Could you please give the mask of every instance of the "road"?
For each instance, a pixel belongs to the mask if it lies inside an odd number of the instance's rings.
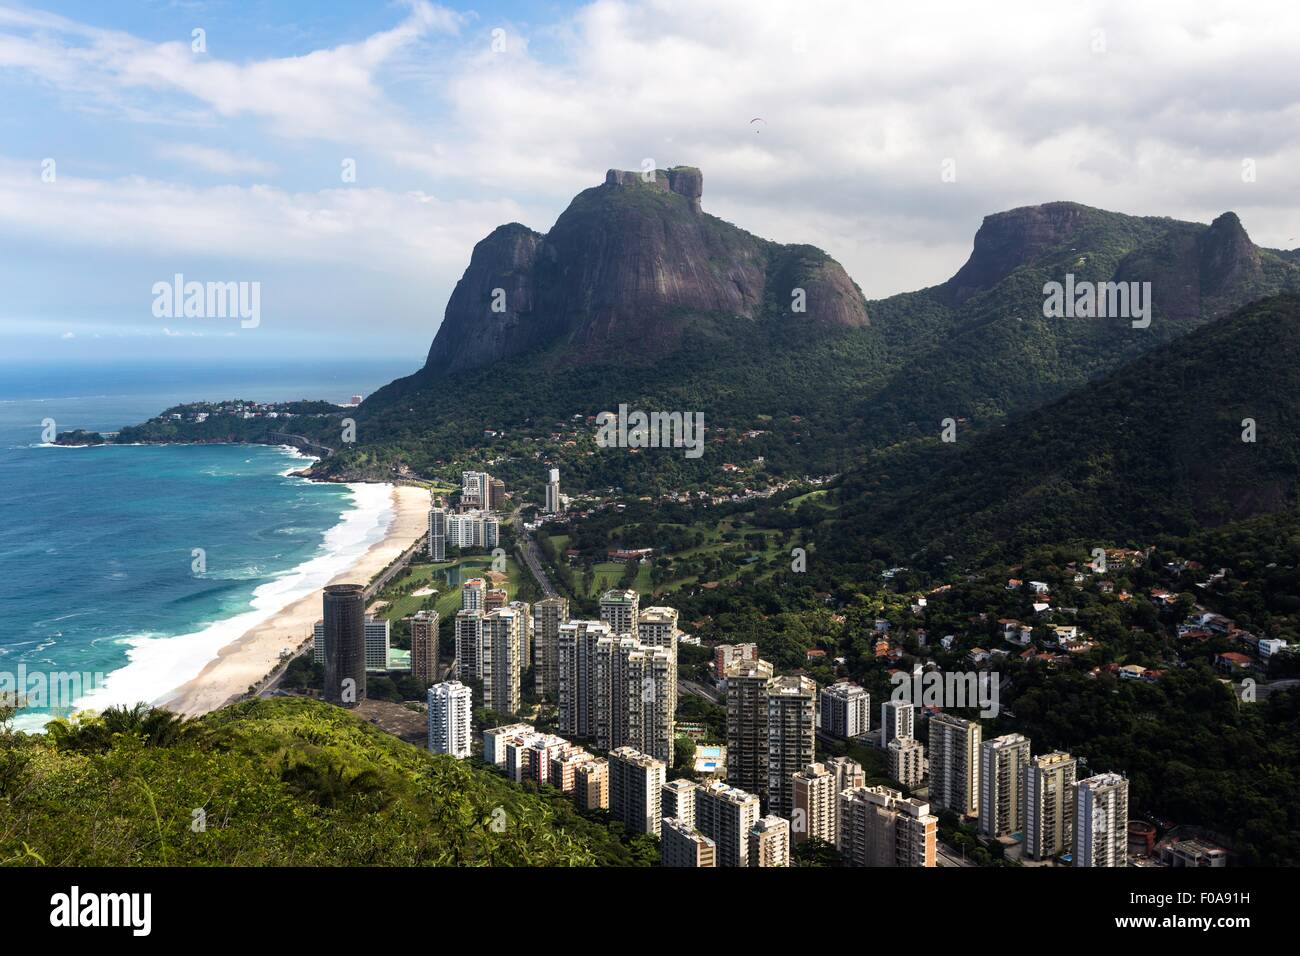
[[[516,533],[519,549],[519,553],[546,598],[555,597],[560,594],[551,583],[542,565],[538,548],[531,534],[524,529],[523,523],[519,519],[519,508],[511,513],[510,522]]]
[[[716,705],[723,703],[720,697],[717,693],[696,682],[688,680],[679,680],[679,688],[683,691],[687,693],[702,697]]]
[[[957,867],[970,867],[975,865],[963,859],[958,851],[942,843],[937,843],[936,848],[936,862],[938,866]]]

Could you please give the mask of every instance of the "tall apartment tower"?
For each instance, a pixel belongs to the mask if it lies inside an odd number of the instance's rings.
[[[483,609],[486,612],[509,606],[509,598],[507,590],[503,588],[488,588],[484,593]]]
[[[517,713],[521,705],[521,666],[522,624],[521,615],[509,608],[500,608],[483,615],[480,644],[480,677],[483,689],[483,705],[503,715]]]
[[[887,700],[881,704],[881,748],[888,747],[890,741],[898,737],[914,738],[914,707],[911,702],[904,700]]]
[[[861,787],[845,791],[840,797],[840,819],[839,850],[847,865],[861,867],[932,867],[936,865],[937,817],[930,813],[929,803],[913,798],[903,798],[900,792],[882,787]]]
[[[1009,734],[983,742],[981,751],[980,834],[995,839],[1023,831],[1025,824],[1025,774],[1030,760],[1030,741],[1021,734]]]
[[[825,762],[827,769],[835,778],[834,794],[835,832],[838,838],[840,823],[840,796],[845,790],[867,786],[865,771],[861,764],[847,757],[835,757]]]
[[[747,867],[749,863],[749,834],[760,817],[760,801],[758,796],[716,780],[696,793],[696,828],[715,843],[717,854],[717,865],[721,867]]]
[[[716,847],[713,841],[694,828],[691,824],[676,818],[666,817],[661,824],[661,865],[667,867],[685,867],[692,868],[716,866]]]
[[[545,512],[549,514],[559,514],[562,510],[560,495],[560,488],[559,469],[551,468],[548,473],[548,480],[546,485]]]
[[[608,624],[615,635],[629,634],[634,638],[638,636],[639,596],[635,590],[608,590],[600,598],[600,619]]]
[[[462,759],[471,756],[471,741],[472,689],[456,681],[435,684],[429,688],[427,696],[428,718],[428,748],[433,753],[450,755]]]
[[[366,696],[365,588],[359,584],[337,584],[324,587],[323,614],[325,659],[324,664],[324,696],[327,701],[349,708],[357,706]]]
[[[1127,865],[1127,841],[1129,789],[1127,779],[1116,773],[1104,773],[1078,781],[1075,796],[1074,839],[1073,864],[1079,867],[1122,867]]]
[[[559,732],[565,735],[586,738],[595,737],[593,694],[596,685],[594,677],[597,641],[611,636],[610,626],[600,621],[575,620],[560,624],[557,640],[557,700],[559,708]]]
[[[889,777],[910,790],[920,786],[925,774],[925,747],[918,741],[909,737],[896,737],[887,747],[887,766]]]
[[[474,509],[487,509],[492,507],[491,494],[491,476],[487,473],[467,471],[462,473],[462,491],[460,505],[463,510]]]
[[[766,689],[768,718],[767,739],[768,748],[766,794],[770,813],[788,818],[793,814],[793,775],[815,760],[815,751],[817,684],[806,676],[783,676],[773,678]]]
[[[665,818],[674,818],[693,827],[695,823],[695,802],[699,786],[693,782],[685,779],[678,779],[667,782],[664,786],[662,793],[662,813]]]
[[[436,610],[422,610],[415,613],[410,620],[411,654],[411,665],[412,675],[416,681],[429,685],[437,681],[438,677],[439,641],[439,630],[440,616]]]
[[[504,508],[505,504],[505,486],[503,480],[496,478],[491,478],[489,482],[489,493],[488,503],[484,506],[493,509],[500,510]]]
[[[843,738],[852,738],[864,735],[869,732],[870,695],[863,687],[847,681],[841,681],[820,689],[819,726],[824,733]]]
[[[1071,849],[1074,820],[1074,810],[1077,761],[1067,753],[1055,752],[1033,758],[1025,769],[1026,826],[1024,832],[1024,851],[1029,858],[1036,860],[1046,860]]]
[[[623,822],[631,832],[660,836],[662,817],[662,790],[666,775],[666,766],[662,761],[629,747],[619,747],[609,753],[610,789],[610,809],[613,817]]]
[[[930,799],[935,808],[951,810],[962,816],[976,816],[979,812],[980,782],[979,773],[982,735],[980,723],[941,712],[929,720],[929,754],[928,763]]]
[[[486,593],[487,585],[483,578],[469,578],[463,583],[461,597],[461,610],[486,612]]]
[[[756,796],[766,790],[768,782],[768,767],[767,686],[774,676],[773,665],[760,659],[756,661],[740,661],[729,664],[725,672],[727,687],[727,782]]]
[[[810,763],[806,768],[794,774],[792,778],[793,810],[791,818],[792,837],[795,843],[801,843],[811,839],[818,839],[834,845],[837,841],[837,815],[838,791],[836,787],[836,776],[821,763]]]
[[[446,562],[447,516],[447,510],[440,506],[434,506],[429,513],[428,546],[429,561],[434,562]]]
[[[543,700],[554,701],[558,698],[558,641],[560,625],[569,620],[569,608],[568,599],[563,597],[548,597],[534,604],[532,619],[534,680],[536,695]]]
[[[672,698],[669,702],[669,708],[675,715],[677,703],[677,684],[675,676],[678,658],[678,646],[677,642],[679,613],[676,609],[662,606],[652,606],[640,611],[638,615],[637,636],[642,645],[665,650],[671,656],[674,678],[671,684]]]
[[[531,603],[517,600],[508,602],[505,606],[516,612],[520,619],[521,648],[520,653],[522,670],[526,670],[533,665],[532,654],[533,643],[532,626],[533,616]]]
[[[660,648],[647,648],[634,638],[607,636],[596,641],[589,694],[593,733],[598,747],[608,749],[628,745],[671,765],[675,735],[676,668],[669,652]]]
[[[749,866],[754,867],[790,867],[791,849],[790,823],[787,819],[772,814],[759,819],[751,829],[749,835]]]
[[[462,681],[479,679],[483,621],[483,613],[478,610],[463,609],[457,613],[454,623],[455,653],[455,676]]]

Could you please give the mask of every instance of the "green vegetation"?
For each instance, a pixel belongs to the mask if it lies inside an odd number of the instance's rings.
[[[143,706],[54,725],[47,735],[25,735],[0,728],[0,862],[15,865],[298,865],[631,865],[658,862],[652,841],[621,842],[615,829],[579,816],[565,796],[528,792],[473,762],[432,755],[372,728],[342,709],[305,699],[251,700],[188,722]]]

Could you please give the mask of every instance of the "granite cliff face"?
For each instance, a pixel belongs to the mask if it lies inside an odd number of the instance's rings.
[[[744,335],[745,322],[783,313],[810,326],[853,328],[870,324],[862,294],[837,262],[810,246],[784,246],[764,240],[702,211],[702,173],[691,166],[648,172],[609,170],[603,184],[579,193],[545,236],[516,223],[500,227],[476,246],[467,269],[454,291],[428,356],[427,369],[451,372],[472,368],[535,349],[560,346],[558,362],[577,365],[618,352],[630,361],[671,353],[691,325],[707,322],[729,334]],[[803,311],[797,310],[797,289],[802,289]]]

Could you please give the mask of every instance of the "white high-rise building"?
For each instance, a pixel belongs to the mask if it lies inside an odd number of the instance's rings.
[[[1067,753],[1055,752],[1033,758],[1026,768],[1026,821],[1024,844],[1024,854],[1033,860],[1046,860],[1071,849],[1074,820],[1074,806],[1077,761]]]
[[[662,792],[662,813],[665,818],[675,818],[693,827],[695,822],[695,801],[699,786],[693,782],[685,779],[677,779],[665,783]]]
[[[980,780],[979,776],[982,733],[980,723],[941,712],[928,720],[929,733],[928,764],[930,801],[936,809],[950,809],[961,816],[976,816],[979,811]]]
[[[447,519],[448,514],[445,508],[434,506],[429,513],[428,548],[429,561],[434,562],[442,562],[446,560]]]
[[[562,507],[560,495],[559,470],[552,467],[549,471],[546,491],[545,512],[551,514],[557,514],[562,511]]]
[[[749,835],[760,816],[760,800],[758,796],[715,780],[696,793],[696,827],[705,836],[714,842],[717,853],[717,867],[749,867]]]
[[[1022,832],[1025,825],[1025,774],[1030,758],[1030,741],[1021,734],[1010,734],[984,741],[981,751],[980,832],[983,836],[994,839]]]
[[[462,513],[447,515],[447,542],[461,549],[474,548],[495,548],[499,542],[499,520],[486,511],[474,510]]]
[[[671,765],[675,735],[676,661],[667,649],[646,646],[633,637],[615,635],[609,623],[592,621],[570,621],[560,625],[557,640],[557,693],[561,733],[594,740],[604,750],[628,745]]]
[[[819,696],[819,726],[824,733],[844,738],[852,738],[864,735],[869,732],[870,695],[863,687],[847,681],[841,681],[821,689]]]
[[[483,706],[502,714],[515,714],[521,707],[521,679],[522,615],[509,607],[492,610],[482,617],[479,665],[479,675],[483,690]]]
[[[792,824],[792,837],[797,844],[812,839],[819,839],[833,845],[837,842],[837,815],[838,793],[836,786],[836,776],[820,763],[811,763],[804,769],[794,774],[792,778],[793,805]]]
[[[920,786],[925,774],[925,748],[920,742],[910,737],[897,737],[889,742],[887,749],[887,768],[890,777],[910,790]]]
[[[429,689],[427,698],[428,714],[428,749],[434,753],[450,755],[462,759],[471,756],[471,739],[472,689],[456,681],[433,684]]]
[[[600,598],[600,618],[609,625],[615,635],[628,634],[638,638],[639,595],[635,590],[608,590]]]
[[[1075,796],[1074,844],[1073,859],[1076,867],[1122,867],[1127,865],[1128,792],[1128,780],[1116,773],[1104,773],[1078,781]]]
[[[470,471],[462,472],[462,492],[460,502],[460,508],[467,510],[490,509],[493,504],[491,500],[491,476],[486,473]]]
[[[897,737],[914,738],[914,707],[911,702],[904,700],[887,700],[881,704],[881,747],[887,747],[891,741]]]

